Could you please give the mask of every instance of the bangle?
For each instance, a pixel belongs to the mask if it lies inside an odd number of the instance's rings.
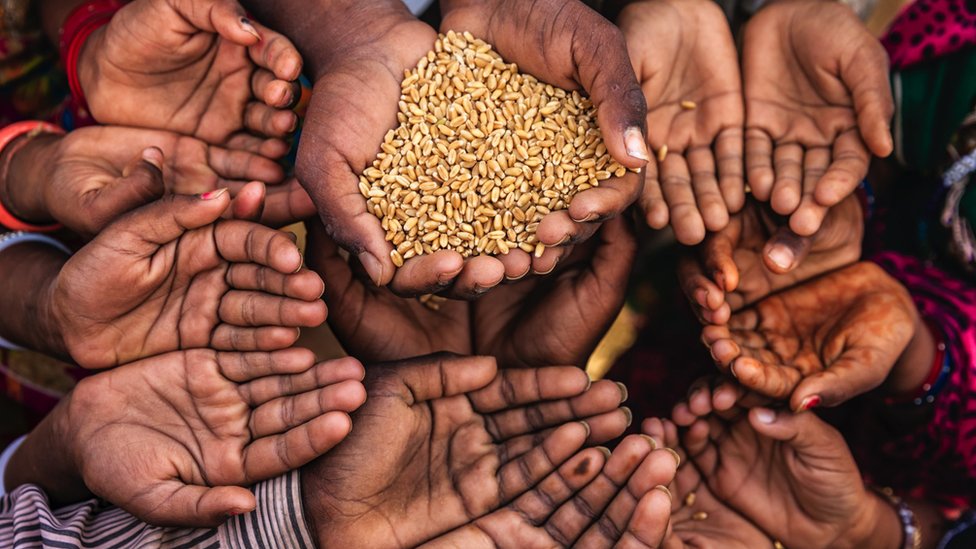
[[[70,12],[59,31],[59,47],[61,58],[65,68],[72,97],[79,108],[87,108],[87,104],[85,99],[78,72],[78,62],[85,43],[90,36],[98,29],[108,24],[116,12],[126,5],[123,0],[91,0],[83,3]]]
[[[63,130],[55,125],[39,121],[23,121],[8,125],[0,131],[0,155],[9,147],[9,149],[0,168],[0,181],[6,181],[12,160],[16,153],[32,139],[42,133],[64,134]],[[49,232],[61,229],[61,224],[54,224],[41,226],[30,224],[19,219],[10,212],[0,200],[0,225],[12,230],[20,231]],[[19,141],[15,141],[22,136],[27,137]]]
[[[929,375],[920,387],[914,393],[900,397],[896,396],[885,399],[888,405],[911,404],[918,406],[934,402],[935,398],[946,384],[950,376],[952,368],[951,355],[948,351],[944,336],[931,320],[926,319],[926,325],[932,335],[935,345],[935,354]]]
[[[68,255],[71,255],[71,251],[62,243],[49,236],[32,232],[17,231],[0,234],[0,253],[9,248],[17,245],[29,243],[41,243],[55,248],[63,252]],[[23,350],[23,348],[10,342],[2,337],[0,337],[0,348],[12,350]]]
[[[874,488],[875,492],[895,509],[903,528],[903,538],[902,549],[921,549],[922,543],[921,529],[919,523],[915,514],[905,501],[895,495],[893,491],[889,488]]]

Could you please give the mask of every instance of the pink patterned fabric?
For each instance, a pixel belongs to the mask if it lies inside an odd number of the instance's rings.
[[[921,62],[937,58],[976,45],[976,0],[916,0],[898,16],[882,40],[891,60],[892,69],[901,70]]]
[[[895,253],[883,253],[872,259],[901,282],[909,290],[920,313],[942,329],[953,362],[949,381],[934,401],[932,417],[923,427],[884,445],[879,459],[872,465],[881,469],[866,472],[882,477],[884,482],[906,491],[914,496],[935,500],[952,507],[971,507],[976,505],[976,289],[932,266],[912,257]]]

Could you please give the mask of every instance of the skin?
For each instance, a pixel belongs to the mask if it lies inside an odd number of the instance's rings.
[[[281,168],[274,161],[254,153],[214,146],[194,138],[164,131],[117,127],[99,126],[75,130],[64,136],[41,136],[31,140],[13,157],[9,174],[0,184],[0,201],[20,218],[38,223],[55,221],[84,236],[92,237],[121,215],[169,192],[183,194],[196,194],[227,187],[237,196],[248,181],[280,179]],[[269,199],[262,190],[256,201],[245,197],[248,209],[267,199],[267,206],[262,212],[265,221],[273,223],[306,217],[314,213],[314,206],[295,181],[272,188]]]
[[[893,152],[889,122],[894,109],[888,79],[887,58],[883,47],[846,5],[819,0],[787,0],[770,3],[749,20],[742,33],[742,65],[746,116],[745,150],[748,182],[757,198],[770,201],[775,212],[790,217],[790,228],[799,235],[808,236],[816,233],[828,211],[851,193],[867,173],[871,153],[883,157]]]
[[[6,470],[8,489],[27,483],[39,484],[56,503],[63,504],[97,495],[150,524],[209,527],[221,524],[228,516],[253,511],[256,501],[246,486],[288,472],[328,452],[348,434],[352,426],[348,414],[364,403],[363,366],[351,358],[317,364],[311,351],[296,349],[267,353],[222,353],[202,349],[177,352],[138,361],[83,379],[72,392],[19,447]],[[55,444],[64,451],[50,452]]]
[[[110,23],[94,32],[85,44],[79,61],[78,74],[91,114],[101,123],[167,130],[215,144],[276,158],[285,155],[289,147],[280,138],[295,130],[297,115],[288,109],[298,96],[297,79],[302,71],[302,60],[292,43],[282,35],[246,19],[244,10],[235,0],[202,0],[190,2],[171,0],[140,0],[130,4],[115,14]]]
[[[715,3],[704,0],[680,1],[668,0],[630,2],[619,16],[618,23],[627,41],[628,49],[648,106],[647,116],[648,144],[652,152],[659,152],[666,144],[669,152],[663,160],[657,157],[648,165],[647,179],[640,201],[648,226],[661,230],[670,223],[679,242],[688,245],[700,243],[708,231],[721,231],[729,222],[729,213],[739,211],[744,204],[743,143],[744,112],[742,86],[738,68],[738,53],[723,12]],[[684,109],[681,102],[695,102],[695,109]]]
[[[800,237],[785,225],[785,220],[770,210],[769,206],[753,200],[748,201],[744,210],[733,216],[728,227],[707,237],[696,257],[683,259],[679,267],[679,278],[684,292],[699,318],[707,324],[727,324],[730,315],[774,293],[791,287],[857,261],[860,257],[863,231],[863,216],[856,196],[850,196],[829,211],[822,225],[811,237]]]
[[[329,281],[324,298],[331,308],[343,313],[331,317],[330,325],[348,352],[367,360],[389,361],[439,351],[494,355],[506,367],[535,367],[555,363],[583,366],[622,306],[637,244],[624,219],[615,219],[606,223],[595,238],[582,245],[547,279],[532,278],[502,286],[490,296],[472,303],[447,301],[434,311],[414,299],[403,298],[370,284],[361,268],[341,256],[337,247],[320,228],[310,227],[308,265]]]
[[[620,435],[625,427],[599,432],[580,421],[592,414],[625,414],[619,407],[622,395],[596,391],[583,372],[571,367],[551,367],[529,370],[498,370],[493,358],[436,355],[393,364],[369,366],[365,383],[369,397],[363,408],[353,416],[357,428],[328,455],[306,467],[302,475],[304,507],[322,547],[412,547],[453,530],[513,502],[566,463],[574,470],[592,470],[581,463],[599,464],[599,451],[578,453],[590,437],[595,444]]]
[[[48,312],[58,340],[33,345],[70,358],[83,367],[101,369],[179,349],[207,347],[219,350],[264,351],[287,348],[298,338],[298,327],[314,327],[325,321],[326,307],[320,299],[324,284],[316,274],[302,268],[302,258],[292,239],[280,232],[245,221],[217,221],[231,202],[226,192],[216,192],[208,196],[169,196],[124,216],[67,261],[55,278],[46,283],[40,307]]]
[[[892,370],[896,362],[908,346],[919,323],[917,312],[907,290],[873,263],[862,262],[766,298],[750,308],[733,315],[727,326],[705,326],[702,338],[718,364],[729,371],[748,389],[776,399],[788,399],[792,410],[805,410],[818,405],[835,406],[879,386],[887,380],[889,389],[899,392],[919,386],[927,370],[916,364],[914,370]]]

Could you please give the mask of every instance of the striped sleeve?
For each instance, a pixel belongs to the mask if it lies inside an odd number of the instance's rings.
[[[306,524],[301,503],[300,473],[296,471],[258,484],[253,489],[257,499],[256,511],[231,519],[217,529],[165,528],[148,525],[122,510],[95,499],[53,510],[43,490],[31,485],[22,486],[0,499],[0,547],[16,549],[52,548],[76,549],[155,548],[188,549],[255,548],[314,549],[315,545]]]

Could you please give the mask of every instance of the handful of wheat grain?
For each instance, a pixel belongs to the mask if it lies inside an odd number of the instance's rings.
[[[443,249],[456,251],[463,256],[507,254],[516,247],[540,257],[545,247],[535,235],[541,218],[553,211],[567,209],[574,196],[628,170],[610,158],[596,122],[596,110],[588,98],[543,83],[508,64],[486,43],[466,32],[462,35],[452,32],[440,36],[434,47],[402,81],[397,128],[387,133],[378,156],[360,177],[360,190],[394,246],[390,257],[399,268],[406,259]]]

